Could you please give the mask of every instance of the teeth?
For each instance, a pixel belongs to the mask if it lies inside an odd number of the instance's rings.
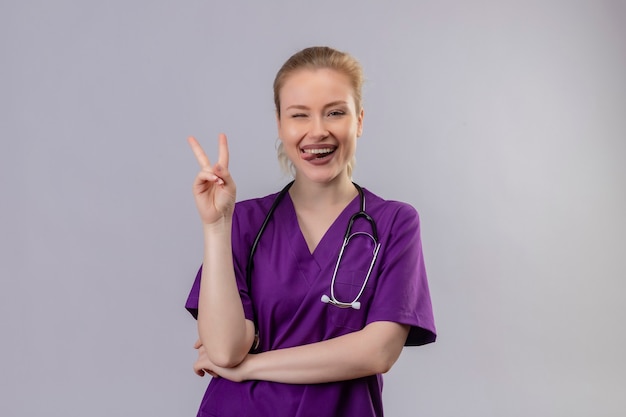
[[[313,154],[323,154],[330,153],[334,150],[331,148],[323,148],[321,149],[308,149],[302,150],[306,153]]]

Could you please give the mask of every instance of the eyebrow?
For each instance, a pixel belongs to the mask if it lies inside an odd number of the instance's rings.
[[[347,105],[347,102],[343,100],[338,100],[326,104],[325,106],[324,104],[324,109],[335,106],[340,105]],[[309,110],[308,106],[296,104],[297,105],[291,105],[284,109],[286,110],[294,109],[305,110]]]

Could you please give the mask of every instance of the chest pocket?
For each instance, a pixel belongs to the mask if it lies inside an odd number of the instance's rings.
[[[361,295],[357,301],[360,302],[360,309],[338,307],[329,303],[327,306],[331,320],[334,325],[352,330],[360,330],[365,326],[372,296],[374,292],[373,287],[374,284],[371,276]],[[335,279],[334,292],[337,301],[350,303],[355,299],[363,286],[367,274],[367,270],[346,270],[340,268]]]

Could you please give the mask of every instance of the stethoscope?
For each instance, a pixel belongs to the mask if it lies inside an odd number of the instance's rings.
[[[361,187],[355,183],[353,183],[359,194],[360,200],[360,210],[352,215],[347,226],[344,238],[334,270],[330,286],[330,296],[325,294],[320,298],[323,303],[330,304],[342,308],[352,308],[356,310],[360,309],[361,305],[359,299],[362,295],[369,279],[380,248],[380,243],[378,239],[376,224],[372,217],[365,212],[365,199],[363,191]],[[374,246],[371,261],[364,281],[356,297],[350,302],[339,301],[336,297],[334,288],[337,274],[342,258],[345,249],[352,238],[359,235],[369,237],[372,241]],[[293,184],[293,180],[283,188],[274,201],[255,238],[252,245],[248,260],[246,276],[249,294],[251,290],[251,280],[253,265],[253,257],[260,239],[266,228],[278,205]],[[370,223],[372,230],[371,234],[362,231],[352,233],[352,227],[355,221],[361,217]]]

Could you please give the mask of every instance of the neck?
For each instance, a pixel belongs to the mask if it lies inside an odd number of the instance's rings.
[[[351,180],[347,175],[329,183],[317,183],[300,179],[296,177],[295,181],[289,192],[294,205],[304,208],[313,209],[321,209],[338,205],[346,206],[358,193]]]

